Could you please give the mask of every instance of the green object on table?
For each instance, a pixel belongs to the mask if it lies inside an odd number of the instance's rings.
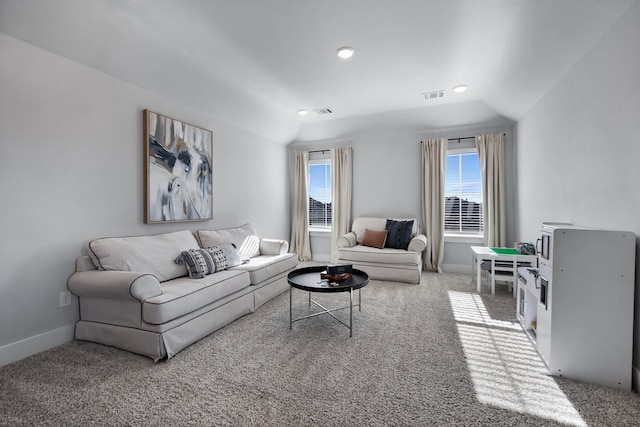
[[[497,247],[499,248],[491,248],[492,251],[498,254],[505,255],[520,255],[520,253],[517,249],[511,248],[501,248]]]

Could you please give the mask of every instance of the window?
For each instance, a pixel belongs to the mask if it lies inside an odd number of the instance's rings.
[[[331,207],[332,203],[331,164],[330,160],[324,159],[322,160],[312,160],[309,164],[309,226],[313,228],[321,228],[330,229],[331,225],[332,213]]]
[[[482,186],[478,155],[475,149],[455,150],[450,150],[447,155],[445,186],[445,234],[483,235],[483,225]]]

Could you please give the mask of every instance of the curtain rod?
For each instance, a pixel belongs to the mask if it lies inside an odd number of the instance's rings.
[[[470,136],[468,137],[453,138],[449,138],[446,140],[451,141],[458,141],[468,139],[475,139],[475,136]],[[423,143],[423,141],[420,141],[420,143]]]
[[[308,153],[320,153],[325,154],[323,153],[328,152],[331,150],[327,149],[323,149],[325,150],[318,150],[308,151]]]
[[[448,138],[448,141],[456,141],[460,142],[462,140],[470,139],[474,139],[477,137],[473,136],[468,136],[466,137],[452,138]],[[503,136],[506,136],[506,133],[503,133]],[[421,143],[424,141],[420,141]]]

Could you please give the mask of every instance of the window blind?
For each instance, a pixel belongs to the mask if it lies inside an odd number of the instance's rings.
[[[330,160],[320,160],[310,162],[309,167],[309,226],[319,228],[331,228],[331,218],[332,214],[331,207],[332,203],[331,164]]]
[[[471,234],[482,235],[483,229],[482,184],[478,155],[475,150],[466,150],[459,152],[447,154],[445,186],[445,233],[452,234]]]

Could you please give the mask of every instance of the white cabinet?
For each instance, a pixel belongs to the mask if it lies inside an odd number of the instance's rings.
[[[530,336],[534,337],[537,348],[552,374],[592,383],[631,391],[633,336],[633,328],[636,239],[634,233],[588,229],[564,224],[544,223],[542,230],[538,276],[533,291],[519,282],[518,296],[523,287],[523,313],[529,316],[517,316],[525,329],[532,320],[531,300],[535,300],[535,332],[528,326]]]

